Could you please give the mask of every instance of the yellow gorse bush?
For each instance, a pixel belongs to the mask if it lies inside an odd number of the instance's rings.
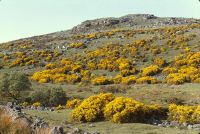
[[[93,85],[104,85],[112,83],[112,79],[110,79],[104,76],[99,76],[101,77],[97,77],[93,79],[91,80],[93,81],[91,81]]]
[[[121,122],[136,122],[143,120],[144,116],[144,104],[141,103],[129,98],[119,97],[113,100],[113,101],[106,105],[104,112],[104,115],[106,119],[111,120],[118,123]]]
[[[166,74],[177,73],[178,72],[177,68],[173,67],[167,67],[163,69],[162,72],[162,73]]]
[[[81,104],[82,100],[78,99],[75,99],[67,101],[66,107],[72,109],[76,108],[77,107]]]
[[[146,84],[144,83],[150,84],[154,84],[158,83],[158,80],[156,78],[148,76],[143,76],[145,77],[141,77],[136,80],[136,83],[139,84]]]
[[[105,94],[101,94],[92,96],[86,99],[77,107],[72,111],[72,118],[75,122],[76,121],[90,122],[105,119],[110,120],[117,123],[130,122],[144,122],[151,119],[156,117],[158,118],[162,116],[162,110],[160,106],[156,105],[146,105],[130,98],[120,97],[116,97],[109,93]]]
[[[140,102],[134,100],[130,98],[120,97],[118,97],[106,105],[104,112],[104,114],[105,118],[112,121],[117,123],[132,122],[144,122],[148,120],[157,116],[158,119],[161,115],[162,113],[161,107],[157,105],[146,105]]]
[[[56,110],[61,110],[65,109],[65,106],[59,105],[56,107]]]
[[[115,98],[112,94],[108,93],[106,94],[101,94],[92,96],[86,99],[76,108],[72,111],[72,116],[73,120],[77,121],[90,122],[98,120],[100,120],[105,117],[103,117],[103,112],[106,104],[107,104]]]
[[[40,102],[36,102],[32,104],[32,106],[37,107],[41,106],[41,103]]]
[[[121,82],[123,84],[129,85],[130,84],[134,84],[135,83],[137,78],[136,77],[131,75],[132,76],[122,77]]]
[[[166,61],[161,58],[155,58],[153,62],[154,62],[154,64],[160,67],[163,67],[166,63]]]
[[[144,76],[149,76],[157,74],[160,70],[158,66],[156,65],[152,65],[147,67],[142,69],[142,72]]]
[[[200,121],[199,122],[200,114],[200,107],[198,106],[199,107],[193,106],[187,106],[172,104],[169,106],[169,110],[168,119],[172,121],[178,121],[180,123],[185,123],[183,122],[190,123],[199,123]]]
[[[69,45],[69,47],[74,48],[83,48],[87,46],[83,43],[81,42],[77,43],[73,43]]]
[[[173,74],[169,74],[166,78],[166,82],[170,84],[184,84],[182,83],[186,82],[186,75],[185,74],[175,73],[171,73]]]

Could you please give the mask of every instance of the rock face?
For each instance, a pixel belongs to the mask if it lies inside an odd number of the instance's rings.
[[[83,22],[79,25],[72,28],[71,33],[75,34],[78,33],[87,33],[91,32],[100,31],[106,30],[110,28],[144,28],[157,27],[173,25],[184,25],[189,24],[200,23],[200,20],[196,19],[188,18],[172,18],[174,17],[168,18],[160,18],[155,16],[151,14],[131,14],[117,18],[109,17],[111,18],[103,18],[92,20],[88,20]]]
[[[41,129],[46,128],[50,128],[47,122],[46,122],[42,119],[41,118],[37,118],[34,120],[32,120],[28,118],[23,114],[25,113],[22,113],[21,108],[20,106],[9,103],[8,102],[7,106],[4,106],[0,105],[0,109],[3,109],[4,110],[9,114],[13,121],[19,120],[19,119],[24,122],[25,125],[26,123],[26,126],[32,128],[32,129],[43,128]],[[50,132],[50,134],[63,134],[64,132],[63,133],[63,129],[60,125],[59,127],[54,127]]]
[[[48,123],[46,123],[43,119],[39,118],[36,118],[33,122],[31,126],[33,128],[48,128],[49,127]]]
[[[27,127],[31,126],[32,122],[30,119],[29,119],[22,113],[21,108],[19,105],[16,105],[9,103],[8,102],[7,106],[0,106],[0,109],[2,109],[6,111],[10,116],[13,121],[19,120],[19,119],[24,122],[24,125],[25,123]]]
[[[0,105],[0,109],[2,109],[6,111],[9,114],[13,121],[16,121],[20,119],[20,121],[23,121],[26,126],[33,130],[44,129],[50,130],[48,132],[48,134],[64,134],[64,131],[63,127],[61,126],[50,127],[47,122],[44,121],[44,119],[38,117],[35,119],[34,120],[31,116],[30,119],[26,117],[24,113],[22,112],[21,107],[12,103],[8,103],[7,106]],[[97,132],[92,133],[84,131],[78,128],[76,128],[66,127],[69,129],[65,133],[70,134],[100,134]],[[92,124],[90,124],[90,127],[94,127],[94,125]]]

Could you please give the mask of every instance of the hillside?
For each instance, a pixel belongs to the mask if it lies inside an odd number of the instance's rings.
[[[0,45],[1,48],[0,53],[2,67],[1,71],[8,70],[22,70],[31,76],[33,75],[32,79],[41,83],[46,83],[50,82],[57,83],[92,83],[98,85],[112,84],[113,83],[117,84],[121,82],[126,84],[143,83],[159,83],[161,82],[173,84],[181,84],[185,82],[200,82],[199,72],[199,60],[200,56],[199,52],[200,46],[199,34],[200,20],[195,19],[173,18],[159,18],[153,15],[128,15],[118,18],[108,18],[86,21],[75,27],[70,30],[18,40],[5,43]],[[56,73],[56,77],[52,77],[50,76]],[[191,77],[193,78],[186,79],[186,77]],[[35,70],[39,71],[37,74]]]
[[[61,125],[66,133],[70,129],[74,130],[74,134],[82,134],[83,130],[87,132],[114,133],[141,133],[150,134],[171,133],[175,134],[182,133],[194,133],[199,132],[200,100],[200,38],[200,20],[191,18],[162,18],[147,14],[133,14],[115,18],[103,18],[85,21],[69,30],[47,34],[8,42],[0,44],[0,80],[3,80],[5,85],[13,85],[8,80],[14,80],[18,85],[14,83],[14,87],[20,85],[16,75],[7,75],[7,81],[4,80],[4,73],[18,72],[25,73],[21,78],[27,77],[26,82],[30,80],[32,86],[29,91],[23,91],[18,101],[23,108],[22,111],[33,120],[41,119],[45,119],[51,127]],[[14,101],[5,94],[0,96],[0,104],[4,104],[8,101]],[[5,91],[3,86],[1,91]]]

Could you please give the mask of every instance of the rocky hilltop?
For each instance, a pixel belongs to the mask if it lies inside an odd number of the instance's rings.
[[[97,32],[108,31],[114,29],[130,29],[128,30],[135,29],[140,29],[157,28],[171,26],[177,26],[195,24],[200,24],[200,19],[188,18],[184,18],[164,17],[165,18],[154,16],[156,15],[148,14],[130,14],[118,18],[112,17],[103,18],[91,20],[87,20],[76,26],[71,29],[57,32],[44,35],[36,36],[30,38],[20,39],[20,41],[25,41],[30,40],[35,43],[40,45],[49,42],[57,40],[64,40],[74,35],[79,34],[85,34]],[[16,40],[13,42],[16,43]],[[11,43],[13,43],[12,42],[8,42]]]
[[[92,32],[106,30],[113,28],[129,28],[133,29],[140,28],[155,28],[164,26],[177,25],[185,25],[189,24],[200,23],[200,21],[199,19],[187,18],[173,18],[175,17],[162,18],[155,16],[151,14],[130,14],[117,18],[111,17],[107,18],[103,18],[92,20],[88,20],[83,22],[79,25],[72,28],[71,32],[75,34],[78,33]]]

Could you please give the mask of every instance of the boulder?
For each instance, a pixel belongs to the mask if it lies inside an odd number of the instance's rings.
[[[50,134],[64,134],[63,127],[59,126],[58,127],[54,127],[51,131]]]
[[[13,103],[11,102],[7,102],[7,107],[9,108],[13,108]]]

